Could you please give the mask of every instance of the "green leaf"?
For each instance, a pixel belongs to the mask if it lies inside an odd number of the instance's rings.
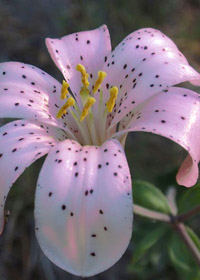
[[[181,213],[186,212],[190,210],[198,205],[200,205],[200,184],[197,185],[188,190],[185,190],[185,191],[183,195],[179,201],[178,204],[179,213]]]
[[[193,280],[199,280],[200,278],[200,270],[198,266],[195,261],[193,256],[184,243],[177,234],[173,234],[171,241],[170,239],[169,250],[169,255],[172,262],[181,278],[181,279],[186,280],[192,279]],[[187,227],[187,231],[189,235],[194,242],[197,246],[198,249],[200,249],[200,240],[191,228]]]
[[[199,251],[200,251],[200,240],[196,233],[189,227],[187,226],[186,228],[189,235],[191,239],[192,239],[196,246]]]
[[[142,238],[140,242],[136,244],[136,247],[133,256],[132,263],[134,263],[138,261],[147,251],[148,250],[155,245],[158,240],[166,233],[166,227],[162,225],[163,226],[159,226],[155,225],[155,229],[149,232],[147,232],[146,236]]]
[[[161,191],[153,185],[152,184],[145,181],[138,180],[133,182],[133,195],[134,203],[145,208],[156,211],[161,212],[166,214],[170,214],[171,212],[167,199]]]

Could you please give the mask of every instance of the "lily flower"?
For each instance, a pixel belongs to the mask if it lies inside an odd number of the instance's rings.
[[[0,117],[20,119],[11,122],[0,128],[0,233],[4,230],[4,205],[11,186],[27,167],[40,157],[48,154],[40,173],[35,196],[35,227],[37,239],[45,255],[59,267],[73,274],[81,276],[91,276],[106,270],[119,260],[125,251],[131,239],[133,218],[133,209],[131,177],[124,150],[125,141],[128,132],[135,131],[151,132],[169,138],[184,148],[189,153],[177,175],[178,183],[187,187],[194,185],[198,177],[198,164],[200,157],[199,137],[200,133],[200,96],[191,90],[173,86],[189,80],[193,85],[200,85],[200,75],[189,65],[187,60],[170,39],[159,31],[151,28],[141,29],[130,34],[112,51],[108,29],[105,25],[95,30],[76,33],[57,39],[46,39],[46,44],[51,57],[64,76],[64,80],[61,84],[42,70],[30,65],[16,62],[0,63]]]

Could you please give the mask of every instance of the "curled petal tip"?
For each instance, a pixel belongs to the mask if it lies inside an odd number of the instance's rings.
[[[188,155],[188,156],[184,161],[181,166],[176,177],[177,182],[178,184],[186,187],[189,188],[195,185],[197,182],[199,174],[198,167],[197,163],[192,159],[190,155]]]

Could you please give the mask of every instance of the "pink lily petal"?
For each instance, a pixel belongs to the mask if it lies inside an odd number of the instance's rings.
[[[168,138],[175,142],[187,150],[190,156],[187,159],[183,164],[177,176],[178,183],[187,187],[190,187],[195,184],[198,178],[198,163],[200,159],[200,147],[199,143],[200,127],[199,121],[200,117],[200,95],[190,90],[185,89],[183,88],[173,87],[156,95],[142,105],[135,113],[127,129],[123,130],[117,134],[119,135],[132,131],[138,131],[151,132]]]
[[[46,122],[51,122],[57,124],[57,120],[55,120],[55,116],[58,110],[57,107],[63,103],[59,99],[61,89],[61,85],[54,78],[50,76],[45,72],[34,66],[17,62],[8,62],[0,64],[0,73],[1,77],[0,86],[1,93],[0,96],[1,100],[0,105],[3,101],[4,105],[0,111],[0,117],[12,117],[29,118],[33,120],[38,120]],[[52,103],[57,102],[56,106]],[[6,108],[3,110],[4,106]]]
[[[96,79],[98,70],[102,70],[105,61],[111,50],[110,39],[109,32],[106,25],[101,26],[101,27],[91,31],[80,32],[65,36],[60,39],[53,39],[47,38],[46,43],[48,50],[54,62],[61,71],[66,80],[70,82],[70,86],[78,102],[80,99],[79,93],[81,85],[81,78],[80,73],[76,71],[76,66],[80,63],[85,66],[87,71],[90,75],[92,82]]]
[[[120,143],[116,140],[111,140],[104,143],[101,147],[91,146],[81,146],[76,142],[70,140],[66,140],[53,148],[50,152],[44,164],[39,177],[36,194],[35,205],[36,234],[40,245],[43,251],[51,261],[63,269],[76,275],[85,276],[91,276],[107,269],[120,259],[128,245],[132,234],[133,206],[131,191],[131,181],[129,169],[123,149]]]
[[[170,86],[186,81],[192,81],[200,86],[200,76],[188,63],[183,54],[179,51],[174,43],[169,38],[159,31],[151,28],[146,28],[134,32],[126,37],[109,56],[104,69],[107,73],[107,88],[114,85],[119,87],[120,91],[118,101],[115,110],[115,115],[111,125],[112,127],[136,106],[156,93]]]
[[[62,128],[68,131],[70,135],[73,130],[77,129],[77,128],[70,114],[68,117],[68,128],[64,121],[56,119],[56,115],[59,109],[63,104],[63,100],[60,100],[61,84],[59,83],[52,77],[45,72],[34,66],[17,62],[0,63],[0,74],[1,78],[0,83],[0,117],[9,118],[23,118],[31,120],[38,121]]]
[[[63,139],[62,133],[55,129],[50,131],[49,130],[48,126],[38,124],[29,122],[24,120],[18,120],[5,125],[0,128],[0,234],[2,233],[4,225],[4,205],[9,191],[11,187],[20,175],[24,172],[25,168],[32,164],[36,160],[44,155],[48,152],[50,148],[54,146],[56,142],[52,137],[53,136],[61,140]]]

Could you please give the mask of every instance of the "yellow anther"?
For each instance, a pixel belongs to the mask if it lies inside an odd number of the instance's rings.
[[[82,122],[88,114],[90,109],[95,102],[96,102],[95,98],[91,97],[89,97],[83,109],[81,114],[80,121]]]
[[[99,71],[98,73],[98,77],[96,81],[95,80],[95,84],[93,90],[93,94],[99,89],[103,81],[107,75],[107,73],[103,71]]]
[[[88,88],[90,84],[88,80],[89,75],[86,70],[84,66],[81,64],[79,64],[76,66],[76,70],[80,72],[82,76],[82,83],[85,88]]]
[[[74,98],[70,97],[69,97],[66,103],[62,106],[58,112],[56,117],[59,119],[60,118],[65,114],[66,114],[68,108],[75,105],[75,101]]]
[[[68,88],[69,88],[69,84],[64,80],[63,81],[61,91],[61,97],[60,95],[61,100],[67,99],[66,98],[67,94],[69,93]]]
[[[108,112],[109,112],[111,113],[115,104],[117,98],[118,92],[118,88],[115,86],[113,87],[109,90],[110,94],[110,97],[106,104],[106,105]]]
[[[85,68],[82,64],[78,64],[76,67],[76,70],[80,72],[81,72],[82,75],[85,75],[87,73]]]

